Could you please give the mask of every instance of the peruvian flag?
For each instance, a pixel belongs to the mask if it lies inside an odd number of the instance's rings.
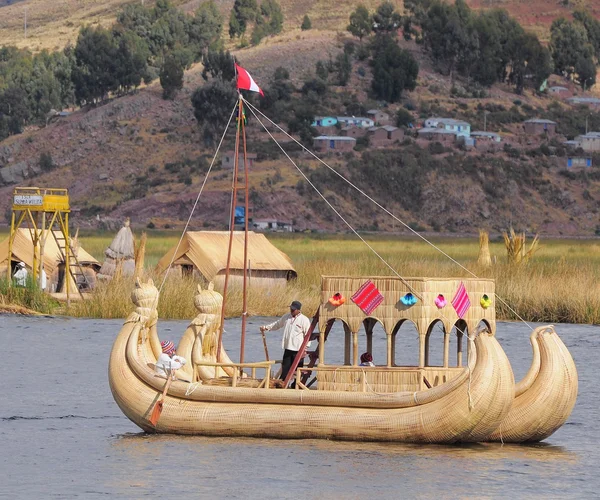
[[[234,62],[237,73],[237,88],[239,89],[248,90],[252,91],[257,92],[264,97],[264,93],[256,83],[249,73],[243,68]]]

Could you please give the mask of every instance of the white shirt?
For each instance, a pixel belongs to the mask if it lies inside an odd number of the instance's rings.
[[[12,277],[16,280],[16,285],[24,287],[26,286],[26,282],[28,273],[27,269],[24,267],[19,267]]]
[[[41,274],[41,280],[40,287],[42,290],[46,290],[47,282],[47,277],[46,273],[44,269],[42,269]]]
[[[167,378],[169,372],[171,372],[180,368],[187,363],[186,362],[185,358],[175,355],[172,358],[165,353],[161,353],[155,365],[155,374],[162,377]]]
[[[310,327],[311,322],[306,316],[300,313],[294,317],[289,313],[287,313],[278,320],[264,327],[268,331],[273,330],[277,330],[284,327],[284,331],[282,341],[282,349],[285,349],[295,351],[299,351],[303,342],[304,338]],[[306,347],[310,347],[310,341]]]

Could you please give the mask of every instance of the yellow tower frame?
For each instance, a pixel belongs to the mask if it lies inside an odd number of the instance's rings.
[[[69,232],[69,218],[70,208],[68,190],[59,188],[17,187],[13,191],[11,226],[8,249],[8,268],[10,274],[13,251],[13,244],[17,230],[25,223],[30,230],[34,247],[33,258],[33,278],[35,282],[43,265],[43,245],[48,235],[53,233],[55,226],[60,230],[64,238],[65,280],[65,287],[68,306],[70,302],[70,283],[71,265],[70,258],[71,254]]]

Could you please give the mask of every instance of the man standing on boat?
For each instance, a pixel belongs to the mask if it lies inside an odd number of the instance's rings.
[[[293,301],[290,305],[290,313],[285,314],[278,320],[270,324],[259,327],[261,332],[281,329],[283,326],[284,330],[282,341],[282,349],[284,349],[282,364],[282,371],[280,379],[284,381],[288,373],[298,352],[302,345],[304,338],[310,327],[310,321],[306,316],[301,313],[302,304],[298,301]],[[302,358],[297,366],[304,367],[303,359]]]

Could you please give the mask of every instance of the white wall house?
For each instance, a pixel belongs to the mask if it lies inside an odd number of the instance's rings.
[[[436,117],[431,117],[425,120],[424,127],[427,128],[441,128],[453,132],[455,132],[457,137],[470,137],[470,124],[467,122],[450,118]]]

